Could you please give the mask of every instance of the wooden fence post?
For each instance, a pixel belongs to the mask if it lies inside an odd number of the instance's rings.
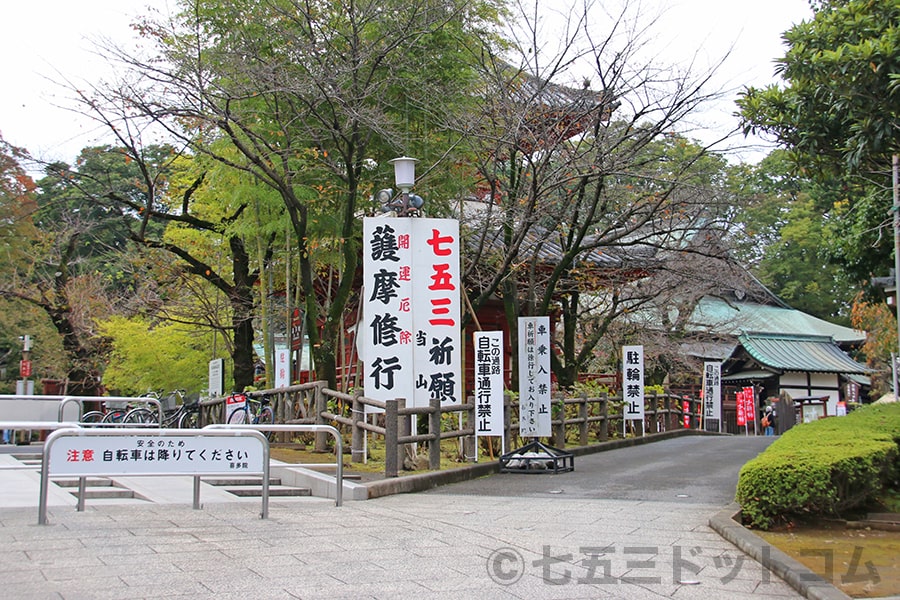
[[[364,461],[364,437],[367,433],[358,424],[365,420],[365,407],[360,398],[360,394],[358,391],[354,396],[351,411],[352,426],[351,439],[351,462],[359,463]]]
[[[400,398],[397,400],[398,412],[397,424],[398,430],[398,438],[407,437],[411,435],[411,415],[401,415],[398,413],[406,408],[407,402],[405,398]],[[405,462],[408,444],[400,443],[398,439],[397,444],[397,450],[398,464],[400,469],[405,468]]]
[[[657,433],[657,392],[654,392],[650,398],[650,407],[646,412],[645,426],[648,433]]]
[[[315,424],[326,424],[322,415],[327,409],[327,400],[324,391],[324,385],[316,387],[315,405],[316,409],[315,420]],[[322,453],[327,452],[327,440],[328,434],[324,432],[317,432],[313,435],[315,436],[314,448],[315,452]]]
[[[433,411],[429,415],[429,434],[435,437],[429,443],[429,469],[436,470],[440,470],[441,454],[441,400],[438,396],[430,399],[430,406]]]
[[[588,432],[589,433],[588,423],[589,409],[588,410],[587,394],[583,392],[578,405],[578,416],[580,420],[579,427],[579,445],[583,446],[587,446],[589,442]]]
[[[608,394],[603,393],[600,398],[600,406],[601,426],[600,430],[599,441],[604,442],[608,440],[609,436]]]
[[[565,447],[565,443],[566,433],[565,429],[566,425],[566,413],[565,398],[558,398],[557,405],[559,406],[559,410],[557,423],[553,427],[553,432],[554,446],[561,449]],[[551,421],[552,419],[552,408],[553,404],[551,400]]]
[[[385,400],[385,411],[384,415],[385,433],[384,441],[385,443],[385,477],[397,477],[399,469],[398,466],[398,444],[397,440],[398,436],[398,400]]]

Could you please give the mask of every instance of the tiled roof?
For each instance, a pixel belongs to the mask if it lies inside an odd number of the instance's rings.
[[[764,366],[782,371],[864,374],[870,372],[867,367],[855,361],[838,347],[831,337],[824,336],[747,332],[740,335],[738,339],[748,354]]]
[[[698,303],[690,320],[696,330],[707,330],[726,335],[737,335],[743,332],[776,333],[825,336],[832,338],[839,344],[864,342],[867,335],[863,332],[828,322],[795,309],[749,302],[726,301],[722,299],[706,296]]]

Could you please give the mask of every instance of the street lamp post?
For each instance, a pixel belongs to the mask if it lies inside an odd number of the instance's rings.
[[[389,161],[394,167],[395,175],[395,184],[400,191],[400,195],[398,199],[388,204],[387,207],[391,208],[396,210],[398,216],[407,217],[417,213],[424,203],[421,197],[409,193],[415,182],[415,165],[419,160],[409,157],[403,156]]]

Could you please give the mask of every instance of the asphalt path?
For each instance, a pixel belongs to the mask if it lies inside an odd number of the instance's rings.
[[[661,441],[579,456],[574,459],[574,471],[554,474],[537,472],[519,473],[501,473],[469,481],[443,486],[428,493],[528,497],[565,497],[575,499],[606,499],[726,505],[734,500],[738,476],[742,466],[767,448],[777,438],[760,436],[685,436]]]

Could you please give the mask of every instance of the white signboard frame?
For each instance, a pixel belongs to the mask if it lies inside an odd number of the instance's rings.
[[[645,399],[644,382],[644,353],[642,344],[622,347],[622,362],[623,408],[624,420],[644,420],[645,416],[644,403]]]
[[[290,384],[291,365],[290,360],[290,351],[287,349],[277,349],[275,352],[275,388],[281,388],[288,387]]]
[[[245,474],[262,472],[266,453],[258,440],[252,437],[189,435],[169,435],[165,436],[141,434],[137,435],[116,435],[66,436],[58,438],[48,451],[49,468],[53,475],[75,476],[193,475],[199,472],[205,474]]]
[[[718,431],[722,432],[721,405],[721,362],[704,362],[703,390],[703,414],[704,422],[714,419],[717,423]]]
[[[503,331],[474,332],[473,341],[475,360],[474,380],[475,400],[475,437],[504,437],[504,370]]]
[[[462,360],[461,309],[459,274],[459,223],[456,219],[366,218],[363,224],[363,307],[359,335],[364,372],[364,392],[367,397],[382,401],[405,398],[408,406],[426,407],[433,397],[440,398],[442,407],[460,405],[463,401],[461,364]]]
[[[552,433],[551,419],[550,332],[549,316],[523,317],[518,318],[519,374],[519,419],[520,437],[549,437]]]
[[[221,397],[224,391],[224,359],[218,358],[209,361],[208,368],[208,396],[211,398]]]

